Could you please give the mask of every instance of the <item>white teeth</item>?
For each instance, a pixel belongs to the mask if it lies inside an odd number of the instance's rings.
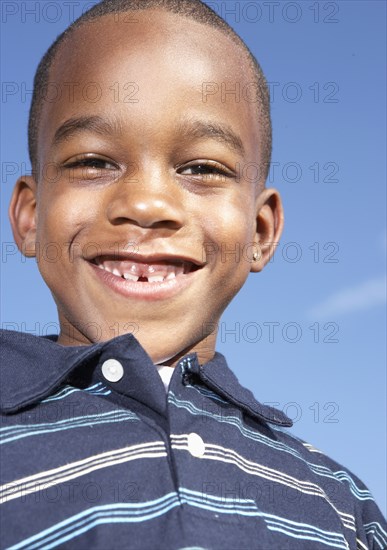
[[[118,276],[121,276],[120,272],[117,270],[115,262],[111,261],[108,261],[103,264],[106,270],[114,274],[117,274],[118,272]]]
[[[145,282],[152,283],[159,283],[165,281],[169,281],[174,279],[180,275],[185,273],[189,273],[191,264],[187,262],[165,264],[161,262],[154,265],[139,264],[134,262],[132,263],[128,261],[101,261],[97,258],[95,262],[97,267],[113,274],[118,277],[123,278],[129,281],[136,282],[140,279]]]
[[[163,276],[159,276],[155,275],[156,276],[148,276],[148,282],[152,283],[155,282],[161,282],[165,279],[164,278]]]
[[[128,280],[136,282],[138,281],[139,277],[130,273],[126,272],[125,274],[124,272],[124,277],[127,281]]]

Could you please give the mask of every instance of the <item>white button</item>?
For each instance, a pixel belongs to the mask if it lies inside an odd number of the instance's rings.
[[[204,455],[205,449],[205,445],[202,438],[196,433],[190,433],[188,436],[188,449],[191,454],[192,455],[196,457],[201,457]]]
[[[108,381],[113,382],[118,382],[122,378],[124,374],[124,370],[122,364],[118,360],[112,359],[107,359],[102,365],[102,374]]]

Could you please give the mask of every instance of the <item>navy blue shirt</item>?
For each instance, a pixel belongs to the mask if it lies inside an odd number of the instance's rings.
[[[9,331],[2,331],[1,400],[1,548],[26,549],[37,548],[167,550],[272,550],[387,549],[386,524],[368,489],[350,472],[289,432],[291,422],[282,412],[260,404],[249,390],[241,386],[220,353],[205,365],[199,365],[196,354],[185,356],[174,369],[167,393],[154,364],[133,335],[124,335],[109,341],[88,346],[66,347],[57,344],[54,337],[45,338]]]

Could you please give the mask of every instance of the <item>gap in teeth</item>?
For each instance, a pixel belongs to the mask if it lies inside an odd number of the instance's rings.
[[[157,263],[153,264],[144,264],[125,261],[115,261],[111,260],[99,261],[97,259],[96,263],[98,267],[115,275],[116,276],[132,282],[145,282],[152,283],[161,282],[174,279],[178,275],[188,273],[190,270],[190,264],[187,262],[183,262],[176,264]]]

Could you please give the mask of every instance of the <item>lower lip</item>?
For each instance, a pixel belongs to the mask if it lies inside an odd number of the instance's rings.
[[[95,264],[88,262],[96,275],[104,284],[119,294],[125,297],[151,301],[167,299],[176,295],[189,286],[198,270],[185,274],[181,274],[173,279],[161,282],[139,282],[129,281],[117,276],[112,273],[100,268]]]

